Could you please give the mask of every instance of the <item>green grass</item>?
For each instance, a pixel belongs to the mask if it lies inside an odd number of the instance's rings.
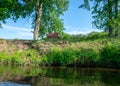
[[[11,53],[4,52],[0,52],[0,63],[3,64],[8,64],[21,65],[38,65],[40,62],[41,61],[40,58],[39,54],[37,53],[38,52],[32,49],[29,50],[25,50],[21,52],[17,51],[15,51]]]
[[[52,42],[52,39],[48,39],[49,45],[48,46],[47,52],[42,58],[45,64],[49,65],[60,66],[92,66],[105,67],[120,68],[120,38],[112,38],[104,37],[102,38],[98,36],[98,40],[97,38],[93,38],[91,41],[90,39],[88,40],[79,41],[79,40],[75,42],[76,41],[72,41],[66,44],[59,44],[59,40],[61,43],[61,40],[58,39],[57,41]],[[47,38],[46,40],[45,38],[43,41],[42,39],[42,43],[38,42],[37,41],[38,45],[40,45],[46,43]],[[40,47],[46,47],[46,45],[44,45]],[[62,41],[63,42],[64,42],[64,40]]]
[[[11,64],[30,65],[37,65],[56,66],[77,66],[81,67],[85,66],[89,67],[91,66],[95,67],[96,66],[101,67],[105,67],[120,68],[120,38],[114,38],[116,37],[110,38],[106,37],[106,33],[102,33],[100,34],[93,32],[95,33],[92,33],[87,36],[80,35],[72,36],[73,38],[70,37],[70,36],[66,38],[65,37],[60,39],[41,39],[40,41],[36,41],[31,44],[31,49],[25,50],[21,51],[23,52],[18,51],[14,51],[10,53],[5,51],[1,51],[0,54],[0,63],[3,64]],[[86,38],[81,38],[81,37],[85,37]],[[8,48],[10,48],[9,46]]]

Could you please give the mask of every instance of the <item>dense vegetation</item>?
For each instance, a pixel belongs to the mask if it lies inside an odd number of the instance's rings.
[[[31,17],[33,22],[34,32],[33,30],[34,40],[38,40],[39,41],[35,41],[29,45],[29,48],[25,49],[19,50],[16,45],[12,45],[12,41],[8,43],[7,48],[2,50],[3,47],[7,47],[2,44],[2,41],[0,45],[2,47],[0,50],[0,63],[3,64],[9,64],[30,65],[41,65],[52,66],[50,65],[59,66],[94,66],[107,67],[120,68],[120,37],[119,39],[120,29],[119,30],[120,25],[119,21],[120,15],[119,2],[120,0],[84,0],[85,3],[79,7],[87,8],[88,10],[92,9],[92,16],[94,20],[93,23],[96,28],[101,29],[106,32],[97,33],[99,32],[93,32],[86,35],[78,34],[80,35],[70,35],[63,32],[64,28],[62,20],[60,17],[67,9],[68,8],[69,0],[20,0],[1,0],[0,3],[0,24],[5,23],[6,19],[10,18],[14,20],[15,22],[18,18],[23,17],[21,18]],[[43,38],[40,40],[37,39],[40,37],[44,37],[47,33],[51,33],[54,32],[58,32],[62,35],[60,39],[49,39]],[[90,2],[92,2],[93,3],[91,8]]]
[[[53,48],[49,51],[48,51],[47,55],[45,55],[43,60],[46,64],[47,65],[57,65],[74,66],[85,66],[98,67],[96,66],[103,67],[108,67],[119,68],[120,66],[120,38],[110,38],[106,37],[107,33],[99,33],[93,32],[89,34],[88,35],[88,36],[79,35],[73,36],[72,35],[65,45],[62,45],[62,49],[61,47],[57,47]],[[60,43],[62,42],[58,42],[56,43]]]
[[[73,66],[84,67],[82,66],[91,67],[106,67],[119,68],[120,66],[120,38],[110,38],[106,37],[107,33],[102,33],[104,32],[99,33],[97,32],[93,32],[87,35],[80,35],[82,34],[76,35],[70,35],[66,34],[65,37],[63,37],[59,39],[45,39],[47,38],[42,39],[39,41],[35,41],[31,44],[29,49],[21,51],[17,50],[10,53],[10,52],[1,51],[0,54],[0,63],[3,64],[11,64],[28,65],[32,65],[51,66]]]

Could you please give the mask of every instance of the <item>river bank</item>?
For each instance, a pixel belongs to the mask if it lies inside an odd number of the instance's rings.
[[[120,43],[119,38],[114,38],[108,39],[104,38],[104,39],[91,40],[85,41],[79,41],[73,42],[69,41],[65,41],[58,39],[44,39],[39,41],[33,42],[35,41],[21,40],[7,40],[1,39],[0,42],[0,48],[1,46],[0,53],[0,64],[23,65],[31,65],[50,66],[60,66],[85,67],[103,67],[116,68],[120,68]]]

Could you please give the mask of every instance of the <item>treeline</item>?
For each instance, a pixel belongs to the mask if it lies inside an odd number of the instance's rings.
[[[73,33],[73,35],[65,33],[62,35],[61,40],[75,42],[77,42],[91,40],[98,40],[96,39],[100,40],[99,39],[109,38],[108,33],[109,32],[97,32],[93,31],[93,32],[86,34],[78,34],[74,35]]]

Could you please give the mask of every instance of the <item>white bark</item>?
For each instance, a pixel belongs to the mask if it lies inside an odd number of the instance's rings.
[[[40,27],[41,18],[42,12],[42,1],[41,0],[37,0],[36,7],[36,15],[35,26],[34,31],[33,35],[34,33],[34,38],[32,39],[37,40],[38,40]]]

